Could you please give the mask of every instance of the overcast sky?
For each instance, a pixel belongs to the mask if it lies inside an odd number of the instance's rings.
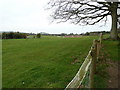
[[[48,4],[46,3],[50,0],[1,0],[0,3],[0,31],[12,31],[27,32],[40,33],[38,32],[55,33],[81,33],[93,31],[110,31],[111,27],[111,17],[108,18],[108,21],[106,26],[102,26],[102,27],[100,26],[104,24],[102,23],[100,23],[96,25],[92,26],[83,26],[75,25],[68,23],[60,23],[58,24],[54,23],[50,23],[50,19],[49,15],[50,15],[49,11],[45,10],[45,6]]]

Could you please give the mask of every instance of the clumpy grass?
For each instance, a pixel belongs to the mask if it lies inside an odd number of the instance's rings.
[[[108,54],[112,60],[116,60],[114,61],[118,60],[119,56],[118,58],[118,54],[120,49],[119,41],[106,40],[102,43],[104,43],[105,50],[109,53]]]
[[[103,40],[102,44],[103,44],[101,49],[99,58],[97,62],[96,73],[94,79],[95,79],[95,83],[94,87],[97,88],[107,88],[108,86],[107,87],[108,83],[107,85],[108,82],[109,77],[110,79],[108,71],[106,70],[111,66],[107,63],[112,60],[112,61],[116,61],[120,60],[119,58],[119,54],[118,54],[120,50],[120,42],[119,41],[109,40]],[[104,38],[108,38],[109,37],[108,33],[107,35],[104,35]]]
[[[95,81],[94,87],[97,88],[107,88],[107,80],[109,75],[108,74],[106,71],[108,66],[106,63],[98,63],[96,68],[96,72],[94,78],[94,83]]]

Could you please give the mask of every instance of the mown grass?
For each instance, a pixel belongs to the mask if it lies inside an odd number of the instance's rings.
[[[93,39],[97,38],[99,37],[91,36],[85,36],[87,37],[73,38],[51,37],[43,37],[40,39],[15,39],[3,40],[2,43],[3,44],[2,51],[2,62],[3,68],[2,66],[3,72],[3,88],[65,88],[68,83],[70,82],[77,72],[80,66],[84,60],[88,53],[92,44]],[[24,85],[23,83],[24,81]]]

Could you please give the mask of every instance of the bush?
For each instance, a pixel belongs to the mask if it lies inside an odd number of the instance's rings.
[[[37,35],[37,38],[41,38],[41,34],[39,32]]]
[[[2,35],[2,39],[16,39],[27,38],[27,34],[23,33],[15,32],[3,32]]]

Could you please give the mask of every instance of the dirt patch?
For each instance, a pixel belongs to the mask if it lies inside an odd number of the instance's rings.
[[[72,60],[71,64],[80,63],[80,61],[77,57],[73,56],[72,55],[73,62]]]
[[[120,77],[119,71],[119,67],[120,63],[119,65],[120,62],[117,61],[107,60],[107,64],[110,66],[107,68],[108,76],[109,74],[108,84],[108,88],[120,88],[119,82],[120,80],[119,76]]]

